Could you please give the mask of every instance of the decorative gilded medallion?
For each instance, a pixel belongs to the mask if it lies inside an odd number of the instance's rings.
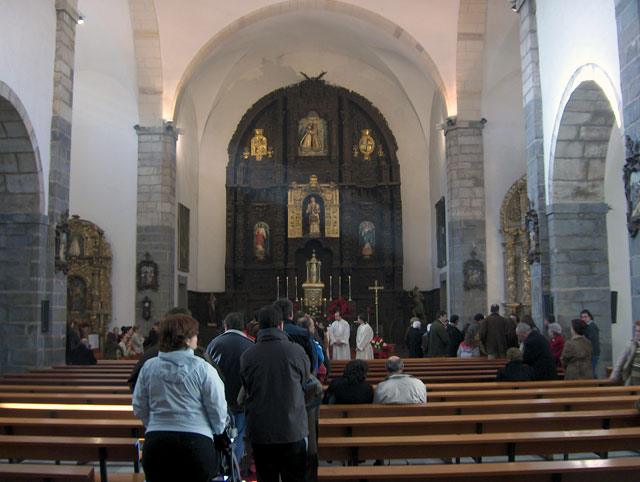
[[[370,134],[370,129],[365,129],[361,131],[362,135],[359,141],[359,147],[360,151],[364,156],[364,160],[366,161],[370,160],[370,154],[374,151],[375,147],[375,143],[373,139]]]
[[[254,137],[251,140],[251,156],[254,156],[257,161],[261,161],[263,157],[268,154],[267,149],[267,140],[263,133],[263,129],[254,129],[255,133]]]

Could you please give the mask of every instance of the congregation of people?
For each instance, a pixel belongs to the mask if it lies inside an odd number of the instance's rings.
[[[231,434],[233,459],[242,475],[247,475],[254,465],[259,481],[289,481],[316,480],[318,463],[317,430],[320,404],[427,404],[427,388],[424,382],[404,370],[404,361],[394,354],[385,361],[387,376],[375,386],[367,382],[368,362],[375,357],[372,346],[375,334],[363,315],[358,315],[352,325],[337,311],[329,324],[304,313],[296,313],[290,300],[280,299],[252,314],[249,320],[240,312],[229,313],[224,320],[224,332],[212,340],[206,348],[198,345],[198,324],[185,309],[173,308],[162,322],[155,324],[146,338],[141,336],[139,327],[123,327],[108,333],[107,344],[120,353],[116,358],[133,354],[140,358],[128,381],[133,394],[134,414],[143,421],[146,429],[142,463],[147,480],[209,480],[220,471],[221,455],[217,442],[227,434]],[[497,370],[496,380],[518,382],[556,379],[561,368],[565,379],[595,379],[599,352],[598,329],[588,309],[571,321],[570,338],[564,339],[561,326],[549,315],[540,330],[530,317],[501,316],[498,305],[492,305],[488,317],[478,314],[460,329],[460,317],[441,311],[427,326],[418,316],[411,319],[405,339],[410,358],[442,358],[446,357],[507,359],[506,366]],[[635,336],[625,347],[611,374],[613,383],[640,383],[640,324],[635,323]],[[69,351],[77,360],[76,350],[90,350],[85,327],[77,331],[71,326]],[[349,360],[341,374],[336,374],[323,392],[322,382],[329,381],[332,360]],[[187,468],[176,468],[176,457],[186,462]]]

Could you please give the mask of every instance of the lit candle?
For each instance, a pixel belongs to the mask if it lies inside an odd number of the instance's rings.
[[[349,297],[349,301],[352,301],[351,294],[351,275],[349,275],[348,278]]]
[[[290,277],[286,276],[286,297],[288,300],[289,296],[289,278]]]
[[[279,282],[280,278],[281,277],[277,276],[277,294],[276,299],[279,299]]]
[[[338,279],[339,284],[338,297],[339,299],[341,296],[341,278],[342,280],[341,275]]]
[[[296,303],[298,300],[297,289],[297,285],[298,277],[296,276],[294,277],[295,289],[295,297]]]
[[[332,300],[332,277],[330,274],[330,279],[329,296],[329,300]]]

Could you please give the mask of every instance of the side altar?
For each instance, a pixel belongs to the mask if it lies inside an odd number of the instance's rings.
[[[313,310],[322,316],[330,302],[341,296],[358,312],[374,311],[374,292],[368,289],[377,280],[385,289],[378,292],[381,335],[402,339],[409,298],[402,286],[403,257],[400,176],[396,141],[383,116],[367,99],[346,89],[330,85],[321,80],[312,79],[272,92],[256,102],[243,116],[229,144],[229,161],[226,174],[226,235],[225,294],[216,293],[218,311],[241,310],[250,313],[280,297],[289,297],[299,309]],[[311,277],[309,260],[317,271]]]

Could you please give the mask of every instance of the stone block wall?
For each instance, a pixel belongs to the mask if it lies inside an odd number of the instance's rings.
[[[556,203],[548,207],[549,231],[549,240],[551,252],[551,288],[557,320],[563,327],[565,337],[569,336],[571,319],[578,318],[581,311],[586,308],[592,313],[600,331],[600,340],[601,350],[599,372],[603,376],[605,367],[611,365],[611,329],[610,292],[606,216],[609,207],[604,203]]]

